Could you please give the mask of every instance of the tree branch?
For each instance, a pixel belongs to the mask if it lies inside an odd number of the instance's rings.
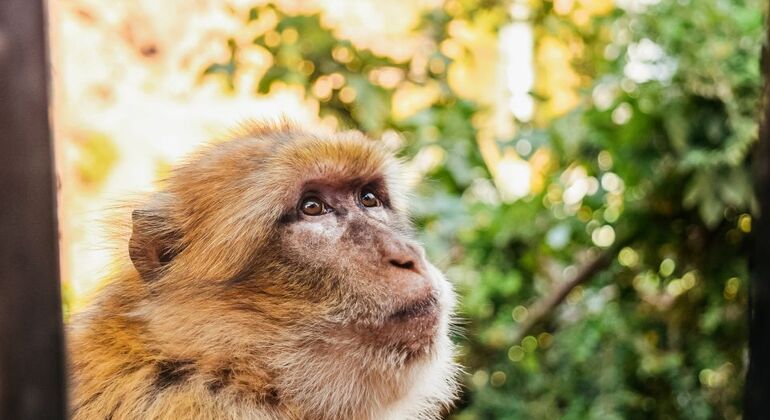
[[[631,241],[631,237],[621,242],[617,242],[614,246],[593,259],[582,267],[573,277],[559,284],[552,293],[542,298],[529,308],[526,320],[521,324],[514,337],[514,342],[520,342],[532,329],[549,315],[556,307],[560,305],[573,289],[579,285],[585,283],[608,266],[622,248]]]

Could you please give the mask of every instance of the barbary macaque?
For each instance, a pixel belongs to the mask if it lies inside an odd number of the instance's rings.
[[[126,262],[84,311],[74,316],[68,328],[71,383],[71,416],[75,419],[426,419],[438,418],[450,407],[458,387],[449,328],[455,297],[451,287],[437,268],[427,261],[422,247],[415,240],[407,213],[401,163],[380,143],[354,131],[323,136],[288,123],[249,125],[231,140],[207,147],[173,171],[161,189],[131,211],[131,231]]]

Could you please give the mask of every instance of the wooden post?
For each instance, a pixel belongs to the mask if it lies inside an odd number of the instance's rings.
[[[43,0],[1,0],[0,8],[0,419],[16,420],[65,418],[66,405],[62,337],[61,306],[59,284],[54,176],[48,112],[48,73]]]
[[[759,141],[754,156],[755,189],[759,205],[759,214],[753,224],[752,233],[752,254],[750,260],[751,281],[750,286],[749,324],[749,365],[745,388],[744,418],[749,419],[767,418],[770,401],[770,50],[767,45],[770,40],[770,27],[768,27],[766,40],[762,52],[762,73],[764,77],[764,86],[762,98],[762,113],[760,119]]]

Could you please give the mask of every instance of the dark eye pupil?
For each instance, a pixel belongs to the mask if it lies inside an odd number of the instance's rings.
[[[366,192],[362,194],[361,199],[362,204],[367,207],[375,207],[379,205],[379,201],[375,195],[371,192]]]
[[[304,214],[313,216],[321,214],[324,210],[323,205],[319,200],[313,198],[307,199],[302,203],[301,209]]]

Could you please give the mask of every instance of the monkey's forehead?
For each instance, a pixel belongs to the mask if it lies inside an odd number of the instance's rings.
[[[273,153],[265,160],[265,164],[273,167],[285,174],[297,180],[311,178],[328,177],[337,180],[349,179],[353,180],[377,177],[387,177],[388,171],[398,164],[392,155],[374,141],[363,138],[339,137],[303,137],[279,144],[273,149]]]
[[[248,122],[242,125],[234,138],[250,140],[255,147],[254,151],[265,158],[262,163],[287,169],[291,173],[299,170],[316,171],[324,171],[330,175],[334,172],[344,175],[349,174],[358,177],[380,171],[393,160],[392,153],[382,146],[382,142],[370,139],[360,132],[353,130],[335,133],[320,133],[304,129],[292,122],[283,120],[276,123]]]
[[[322,176],[357,179],[375,176],[388,176],[388,170],[400,165],[391,152],[384,147],[380,141],[369,139],[359,132],[351,131],[333,134],[320,134],[302,130],[293,125],[270,126],[253,124],[248,127],[249,131],[231,139],[203,149],[189,158],[187,164],[177,168],[174,174],[181,183],[193,178],[207,178],[211,180],[254,174],[268,176],[270,182]]]

